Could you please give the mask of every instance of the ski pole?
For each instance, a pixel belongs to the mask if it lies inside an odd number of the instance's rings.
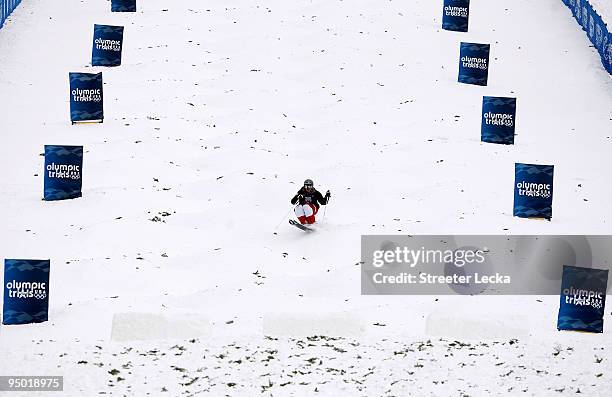
[[[322,218],[322,220],[324,220],[326,215],[327,204],[329,203],[330,196],[327,196],[326,199],[326,204],[324,210],[324,214]]]
[[[283,217],[281,220],[275,228],[275,229],[279,229],[278,228],[281,224],[287,217],[293,209],[293,203],[292,206]]]

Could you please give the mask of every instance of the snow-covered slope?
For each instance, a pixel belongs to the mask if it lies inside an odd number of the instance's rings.
[[[589,0],[591,4],[608,25],[612,24],[612,3],[606,0]]]
[[[612,85],[598,58],[559,0],[473,1],[468,35],[441,31],[438,1],[223,1],[142,1],[137,14],[111,14],[109,1],[25,1],[0,33],[0,150],[2,223],[0,249],[3,258],[51,258],[50,322],[36,326],[0,327],[0,374],[64,374],[67,394],[80,395],[101,391],[141,395],[137,390],[159,394],[165,387],[173,395],[209,390],[213,395],[310,394],[316,390],[325,395],[500,394],[526,389],[528,394],[557,394],[556,390],[600,395],[611,387],[610,336],[556,333],[557,297],[360,297],[360,235],[365,234],[582,234],[610,234]],[[555,199],[552,223],[512,218],[513,162],[555,164]],[[42,202],[43,144],[81,144],[85,146],[83,198],[61,202]],[[102,125],[69,126],[68,71],[104,71],[106,120]],[[479,143],[482,95],[515,95],[518,99],[516,146],[510,147]],[[334,196],[315,233],[306,235],[287,224],[288,201],[307,176]],[[118,69],[89,68],[93,23],[125,25],[124,61]],[[492,44],[489,87],[456,84],[458,48],[461,40]],[[450,316],[459,306],[468,318],[499,320],[498,335],[473,335],[465,329],[432,330],[427,320],[440,313]],[[305,336],[322,334],[339,340],[315,339],[311,344]],[[475,346],[450,346],[455,337]],[[521,318],[520,324],[508,324],[507,318]],[[450,350],[458,362],[446,362]],[[179,336],[179,342],[157,340]],[[543,30],[542,15],[551,23]]]

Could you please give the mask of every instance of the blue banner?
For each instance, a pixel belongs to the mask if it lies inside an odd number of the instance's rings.
[[[48,321],[49,276],[50,268],[50,260],[27,260],[5,259],[4,278],[4,290],[3,313],[2,323],[6,325],[12,325],[36,323]]]
[[[483,96],[481,131],[481,139],[483,142],[503,144],[514,144],[516,109],[516,98],[498,97],[493,97]]]
[[[442,28],[446,30],[464,32],[468,32],[469,14],[469,0],[444,0]]]
[[[45,152],[44,187],[44,200],[49,201],[78,198],[82,196],[82,178],[83,146],[63,146],[45,145]]]
[[[488,79],[490,45],[486,44],[468,43],[462,42],[460,46],[460,51],[459,74],[458,81],[462,83],[486,86]]]
[[[21,0],[0,0],[0,28],[2,27],[5,21],[15,8],[20,4]]]
[[[558,330],[567,330],[603,333],[603,323],[608,277],[608,270],[604,270],[570,266],[563,266],[563,273],[560,298],[560,305],[557,326]]]
[[[515,163],[515,172],[514,201],[513,216],[528,218],[539,218],[552,219],[553,184],[554,166],[550,165],[543,165],[525,164]]]
[[[92,51],[92,66],[117,66],[121,65],[122,56],[123,36],[124,28],[120,26],[98,25],[94,25],[94,31]]]
[[[71,119],[72,123],[86,121],[98,121],[102,122],[104,118],[103,107],[103,86],[102,73],[95,74],[83,73],[69,73],[70,87],[70,103]]]
[[[599,53],[603,64],[608,73],[612,74],[612,30],[609,25],[610,21],[605,22],[597,11],[588,0],[562,0],[570,9],[575,19],[585,32],[592,43]]]
[[[112,0],[111,3],[111,11],[114,12],[136,12],[137,10],[136,4],[136,0]]]

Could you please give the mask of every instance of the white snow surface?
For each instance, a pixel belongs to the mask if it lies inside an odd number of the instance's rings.
[[[612,82],[560,0],[473,0],[468,34],[440,30],[441,2],[425,0],[407,2],[362,0],[140,1],[137,14],[111,14],[108,0],[24,0],[0,33],[0,150],[2,226],[0,230],[0,252],[4,258],[51,258],[50,322],[34,325],[0,327],[0,375],[64,375],[65,395],[364,395],[560,395],[580,392],[590,396],[607,396],[612,386],[610,310],[606,310],[604,335],[556,332],[557,296],[521,296],[360,296],[360,236],[364,234],[612,234],[610,169],[612,165]],[[552,222],[512,218],[514,162],[555,164],[555,198]],[[44,144],[84,145],[83,198],[59,202],[42,202]],[[69,125],[68,71],[104,71],[105,121],[102,125]],[[479,142],[482,95],[518,97],[516,145],[498,146]],[[320,190],[332,189],[328,210],[319,213],[317,231],[308,235],[287,224],[288,202],[305,178],[312,178]],[[93,23],[126,26],[122,67],[108,69],[89,67]],[[489,86],[483,88],[456,83],[460,40],[492,44]]]
[[[603,19],[609,28],[609,30],[612,25],[612,2],[609,0],[589,0],[593,7]]]

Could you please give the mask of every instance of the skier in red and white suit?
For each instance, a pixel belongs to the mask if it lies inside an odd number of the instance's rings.
[[[329,189],[324,196],[314,188],[313,180],[308,179],[304,181],[304,185],[291,200],[291,204],[297,204],[294,210],[297,217],[301,224],[311,224],[315,223],[315,217],[321,204],[326,206],[331,196]]]

